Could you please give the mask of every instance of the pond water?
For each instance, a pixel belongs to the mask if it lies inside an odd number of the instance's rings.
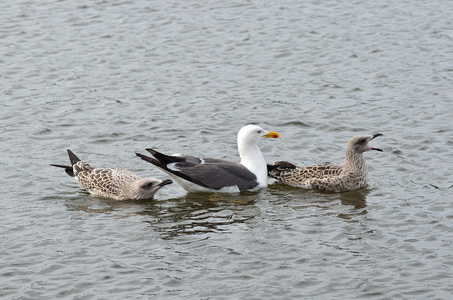
[[[0,120],[1,216],[0,296],[4,299],[430,299],[449,299],[453,293],[453,173],[449,167],[453,160],[453,50],[452,1],[281,1],[62,1],[48,0],[37,3],[28,1],[4,1],[0,3],[1,83]],[[239,161],[236,145],[237,130],[251,122],[280,134],[280,139],[264,140],[260,146],[267,161],[288,160],[299,165],[342,162],[346,143],[354,135],[383,133],[371,143],[385,152],[365,152],[369,168],[369,185],[361,190],[342,193],[328,193],[296,189],[269,180],[269,187],[257,193],[225,194],[189,194],[175,183],[158,192],[154,200],[118,202],[91,196],[61,170],[48,165],[68,163],[67,148],[95,167],[122,167],[145,177],[169,178],[167,174],[134,156],[150,147],[165,153],[182,153]]]

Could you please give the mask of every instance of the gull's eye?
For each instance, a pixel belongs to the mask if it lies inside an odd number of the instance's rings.
[[[149,189],[153,187],[154,183],[155,182],[149,182],[142,185],[143,190],[144,189]]]
[[[367,141],[365,140],[367,139],[363,138],[358,141],[360,144],[363,144]]]
[[[258,130],[257,133],[260,134],[263,132],[260,130]]]

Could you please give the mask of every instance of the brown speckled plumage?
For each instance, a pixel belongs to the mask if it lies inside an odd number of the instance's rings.
[[[376,134],[371,136],[357,136],[351,139],[348,144],[346,150],[346,155],[344,163],[340,164],[326,165],[316,165],[305,167],[298,167],[286,161],[280,161],[276,162],[272,165],[268,165],[269,176],[289,185],[306,189],[313,189],[337,192],[355,190],[364,187],[367,183],[367,166],[363,156],[363,152],[371,150],[383,151],[380,149],[368,147],[368,142],[381,134]]]
[[[159,189],[168,184],[172,183],[171,179],[162,181],[154,178],[148,178],[142,179],[138,176],[128,170],[116,168],[93,168],[86,162],[81,160],[68,149],[68,153],[73,166],[51,165],[58,167],[65,168],[66,173],[71,176],[76,178],[82,187],[95,196],[110,198],[117,200],[133,200],[148,199],[152,198]]]

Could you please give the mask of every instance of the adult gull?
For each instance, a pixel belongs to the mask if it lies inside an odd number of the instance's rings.
[[[260,150],[258,145],[261,140],[268,138],[279,138],[278,133],[267,131],[260,127],[255,125],[248,125],[241,128],[237,135],[237,140],[238,148],[241,160],[240,163],[231,162],[219,159],[207,158],[201,158],[192,156],[174,155],[166,155],[152,149],[145,149],[154,156],[154,158],[138,153],[135,154],[142,159],[153,164],[169,174],[172,178],[186,190],[190,192],[226,192],[255,191],[267,187],[268,176],[267,173],[267,165]]]

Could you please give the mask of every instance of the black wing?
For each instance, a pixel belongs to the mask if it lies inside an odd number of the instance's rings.
[[[156,159],[137,153],[136,155],[160,168],[181,178],[206,188],[218,190],[225,187],[234,186],[238,186],[239,190],[243,191],[252,189],[258,185],[256,176],[241,164],[229,162],[223,160],[206,158],[206,159],[197,158],[192,156],[183,157],[175,156],[168,156],[151,149],[147,149]]]
[[[196,164],[181,162],[174,164],[169,171],[174,174],[177,175],[173,170],[177,170],[178,173],[183,174],[185,179],[211,189],[219,190],[225,187],[238,186],[240,191],[248,190],[252,189],[258,185],[256,176],[244,166],[240,164],[218,160],[208,162],[211,161],[206,159],[204,163]]]

